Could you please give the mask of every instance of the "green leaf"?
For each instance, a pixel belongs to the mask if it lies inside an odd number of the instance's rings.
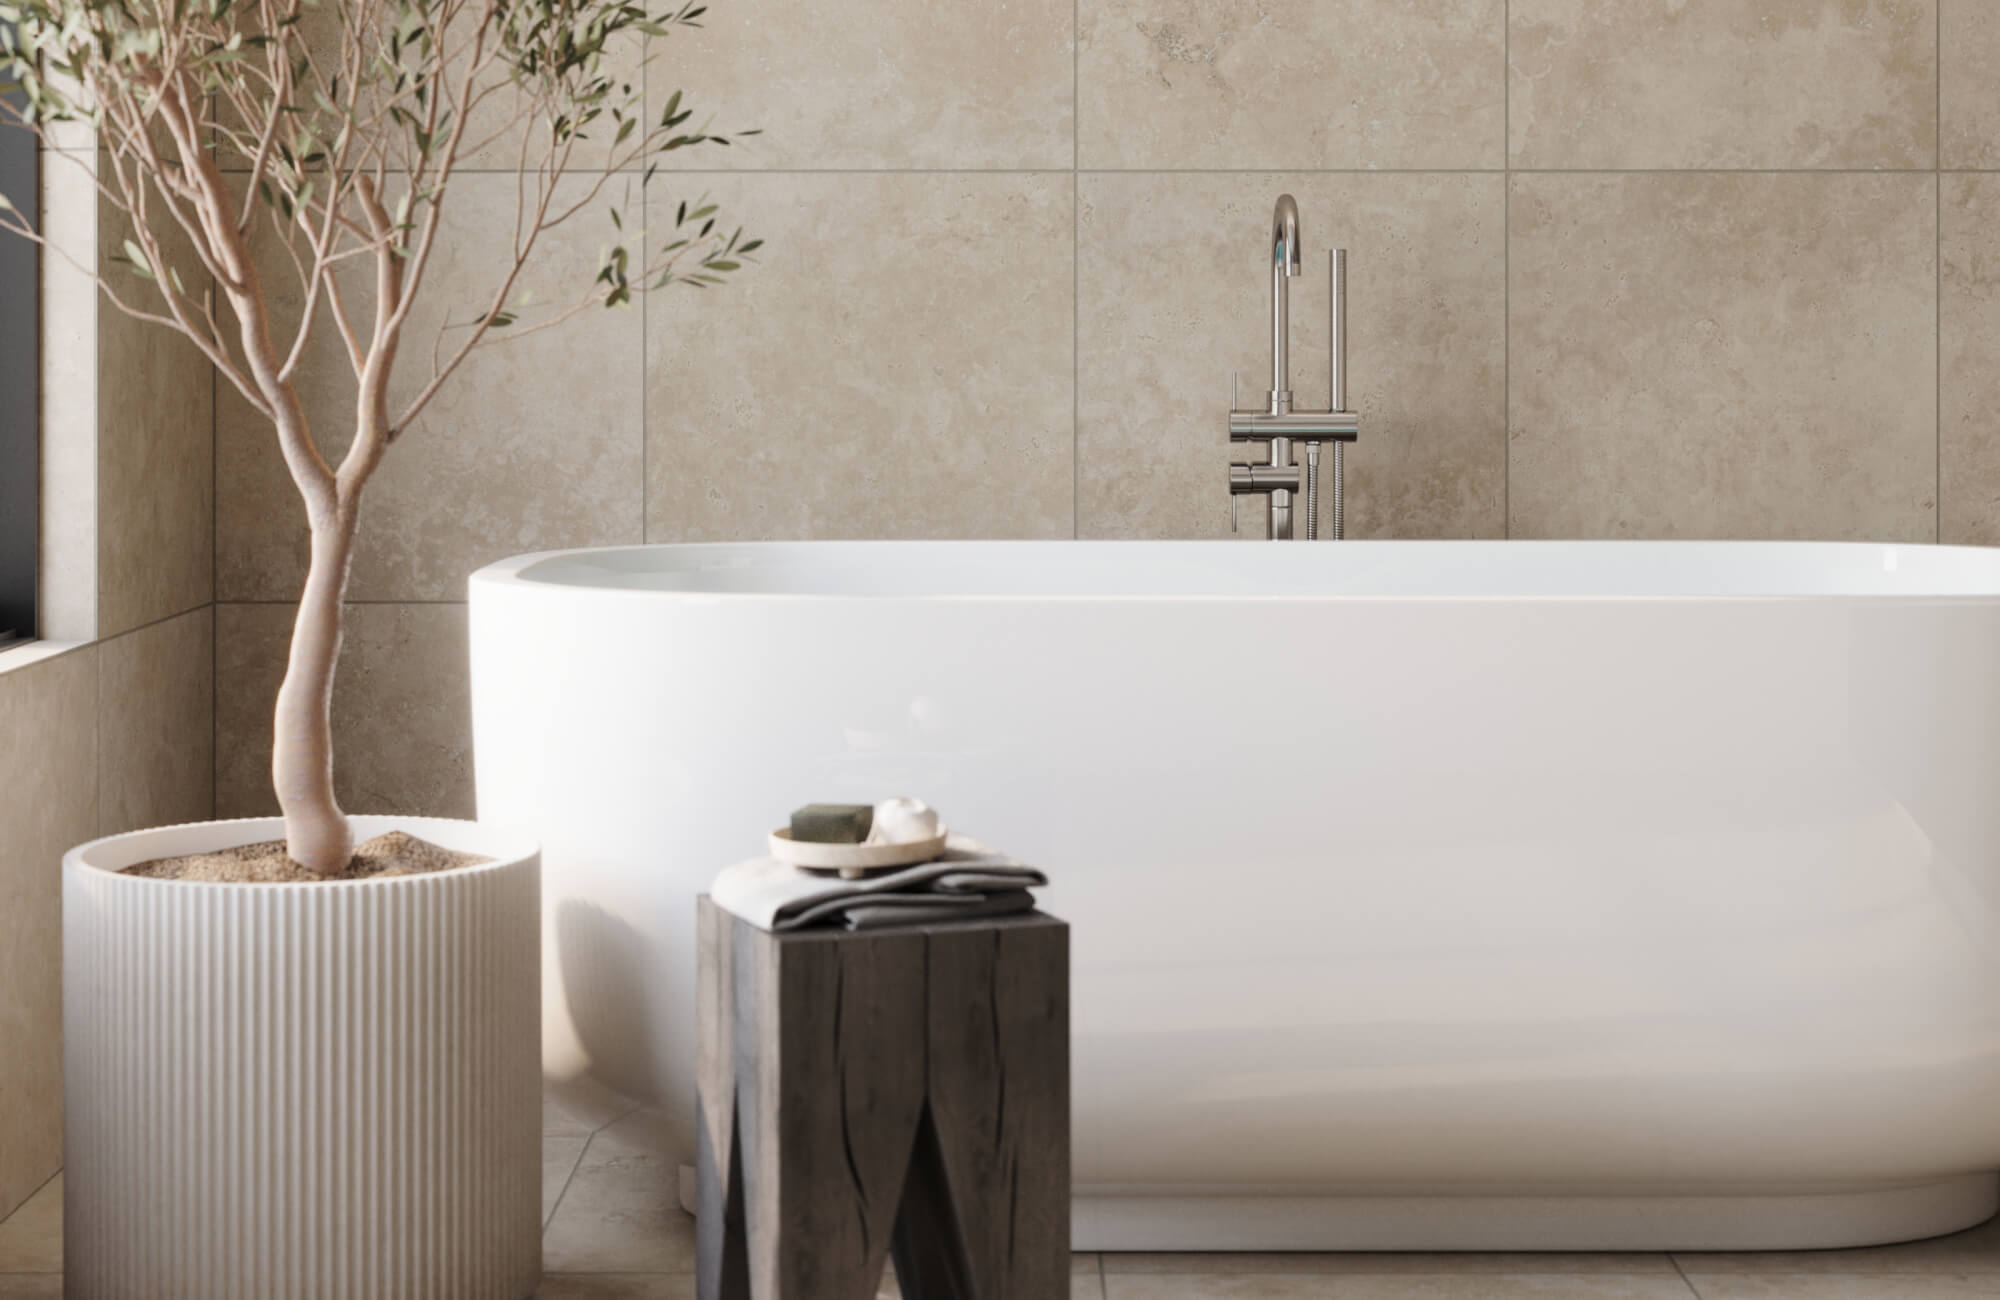
[[[123,240],[123,252],[136,273],[149,280],[155,280],[156,277],[143,252],[130,238]]]

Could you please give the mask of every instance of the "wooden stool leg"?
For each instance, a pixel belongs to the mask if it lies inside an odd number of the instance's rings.
[[[1068,1294],[1070,1261],[1068,929],[1045,923],[933,929],[929,935],[929,1107],[979,1300],[1040,1300]]]
[[[974,1300],[966,1248],[949,1185],[933,1116],[927,1106],[921,1117],[902,1194],[891,1244],[899,1288],[904,1300]]]
[[[725,1163],[713,1148],[708,1125],[698,1103],[698,1145],[697,1284],[699,1300],[750,1300],[739,1129],[733,1109],[728,1122],[731,1138]]]

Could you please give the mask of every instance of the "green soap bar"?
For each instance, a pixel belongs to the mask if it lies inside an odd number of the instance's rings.
[[[866,840],[872,826],[873,808],[869,805],[816,804],[808,805],[792,812],[790,822],[791,836],[794,841],[833,844],[861,844]]]

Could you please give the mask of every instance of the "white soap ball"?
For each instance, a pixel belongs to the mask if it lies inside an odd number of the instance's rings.
[[[914,843],[934,838],[939,832],[939,819],[937,813],[921,800],[898,797],[884,800],[875,805],[871,830],[866,843],[880,845]]]

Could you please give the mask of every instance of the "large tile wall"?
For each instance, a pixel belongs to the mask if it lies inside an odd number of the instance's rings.
[[[0,652],[0,1218],[49,1181],[61,1163],[62,1115],[59,862],[66,849],[98,836],[214,815],[213,417],[210,373],[193,347],[109,308],[77,269],[52,261],[43,297],[42,439],[44,516],[41,644]],[[84,268],[122,242],[115,210],[98,202],[75,156],[44,157],[44,222]]]
[[[1230,536],[1221,421],[1235,375],[1251,393],[1267,368],[1263,239],[1276,193],[1298,195],[1308,247],[1351,249],[1351,391],[1365,424],[1349,473],[1351,534],[1369,537],[1724,537],[2000,541],[2000,183],[2000,22],[1992,0],[1684,0],[1661,6],[1578,0],[983,0],[947,5],[865,0],[829,9],[716,0],[703,28],[656,44],[651,98],[682,87],[725,128],[763,127],[729,151],[689,151],[654,185],[655,207],[707,192],[769,241],[759,265],[718,293],[669,295],[485,362],[397,448],[367,506],[350,655],[339,686],[343,793],[356,807],[470,811],[462,581],[470,568],[513,552],[548,546],[735,538]],[[218,803],[229,814],[270,808],[261,750],[304,534],[267,434],[224,400],[218,411]],[[1325,397],[1325,261],[1315,256],[1294,291],[1294,385],[1304,403]],[[496,222],[469,211],[438,289],[477,275]],[[548,275],[585,274],[599,237],[588,228],[557,247]],[[348,398],[332,366],[314,411],[337,424]]]

